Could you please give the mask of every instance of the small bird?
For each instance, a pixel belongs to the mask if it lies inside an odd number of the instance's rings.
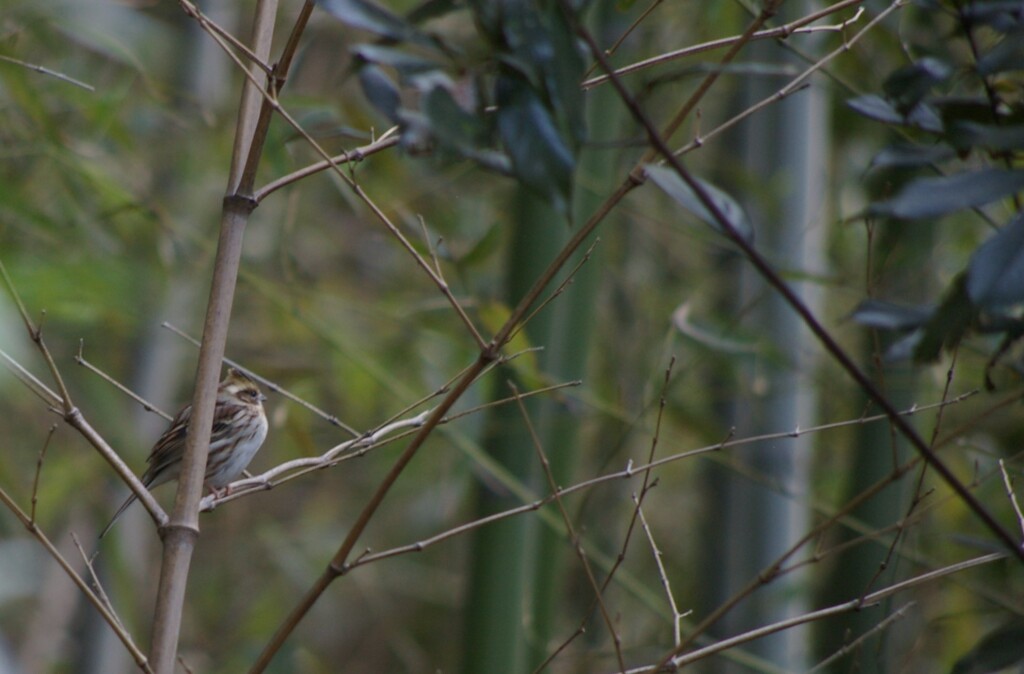
[[[229,367],[226,378],[219,384],[204,482],[213,492],[225,487],[244,471],[264,442],[268,431],[268,424],[262,403],[266,398],[254,381],[238,370]],[[155,444],[147,460],[148,466],[141,479],[146,488],[152,488],[167,482],[178,479],[185,448],[186,434],[193,408],[189,405],[181,410]],[[120,507],[98,538],[104,537],[121,515],[138,498],[133,492]]]

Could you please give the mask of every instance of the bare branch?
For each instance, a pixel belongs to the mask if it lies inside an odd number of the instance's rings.
[[[840,648],[837,652],[822,661],[806,672],[809,674],[813,674],[824,670],[843,657],[858,648],[868,639],[874,635],[887,629],[898,620],[906,616],[907,612],[915,605],[915,602],[908,602],[856,639]]]
[[[338,417],[325,411],[268,379],[241,365],[237,361],[224,357],[223,362],[243,372],[251,378],[262,384],[272,392],[277,393],[311,411],[333,425],[343,429],[354,437],[359,437],[360,433],[350,426],[341,421]],[[191,336],[167,322],[164,322],[160,325],[197,347],[201,346],[200,342]]]
[[[1022,540],[1024,540],[1024,516],[1014,490],[1012,481],[1006,469],[1004,460],[1001,457],[998,462],[1006,492],[1018,521],[1022,534]]]
[[[52,424],[48,432],[46,438],[38,456],[33,481],[31,496],[30,521],[36,522],[36,510],[38,502],[38,491],[43,465],[45,460],[46,452],[58,425]]]
[[[558,490],[558,496],[564,496],[610,482],[632,479],[660,466],[746,444],[788,438],[791,431],[773,433],[735,439],[730,437],[718,443],[677,453],[639,465],[634,465],[632,461],[623,469],[588,479]],[[350,562],[346,570],[365,564],[405,554],[422,551],[448,539],[501,520],[537,510],[553,501],[555,495],[549,495],[510,509],[459,525],[414,543],[366,555],[357,561]],[[825,528],[875,494],[895,479],[893,474],[831,515],[821,526]],[[874,416],[824,424],[803,429],[804,434],[826,431],[845,426],[860,425],[884,420],[888,418],[884,413]],[[948,402],[922,406],[915,405],[903,413],[909,415],[944,404],[953,404],[974,394],[969,394]],[[917,463],[916,459],[901,467],[896,476],[903,474]],[[624,550],[619,556],[620,560],[625,556]],[[640,491],[641,503],[644,491]]]
[[[681,643],[681,621],[690,612],[684,613],[679,612],[662,559],[662,553],[655,542],[653,534],[643,512],[642,506],[636,494],[632,496],[643,530],[648,540],[658,571],[659,578],[666,594],[673,620],[673,643],[677,648]]]
[[[621,639],[603,597],[603,588],[599,586],[575,528],[559,494],[560,489],[551,470],[550,463],[516,386],[510,380],[509,385],[512,390],[517,404],[531,438],[532,443],[542,466],[550,490],[561,516],[572,547],[580,561],[613,643],[620,670],[624,671],[626,667],[622,652]]]
[[[188,0],[178,0],[181,7],[186,15],[196,20],[200,27],[216,40],[229,55],[233,55],[226,45],[229,45],[239,52],[251,63],[255,65],[268,75],[272,74],[272,68],[258,56],[245,44],[202,12],[196,5]]]
[[[789,628],[837,615],[860,610],[877,605],[881,600],[910,588],[958,573],[964,570],[984,565],[1007,558],[1006,553],[994,553],[961,562],[899,582],[863,597],[764,626],[727,639],[721,640],[712,645],[678,656],[674,653],[657,665],[630,670],[627,674],[662,671],[664,666],[681,667],[737,646]]]
[[[0,55],[0,61],[8,62],[28,69],[43,74],[49,75],[94,93],[95,87],[64,74],[39,65],[33,64],[8,56]]]
[[[150,674],[153,672],[145,655],[135,644],[130,635],[123,628],[119,619],[93,591],[33,520],[17,504],[4,489],[0,486],[0,500],[17,518],[28,531],[43,547],[51,557],[55,560],[112,629],[141,670]]]
[[[142,406],[144,410],[154,413],[161,417],[168,422],[172,421],[173,417],[146,400],[86,360],[83,355],[84,341],[80,341],[80,348],[78,353],[75,358],[76,362],[92,372],[110,384]]]
[[[862,7],[858,9],[854,16],[834,25],[812,26],[807,25],[824,17],[862,3],[866,0],[844,0],[835,4],[779,27],[754,32],[748,40],[753,41],[776,38],[783,39],[795,34],[822,32],[840,32],[860,19],[864,12]],[[732,45],[741,39],[742,35],[723,38],[665,53],[614,70],[614,75],[621,76],[693,55]],[[611,76],[605,74],[585,80],[581,85],[586,89],[608,82]],[[610,55],[610,51],[606,50],[606,54]]]
[[[398,127],[392,127],[371,143],[310,165],[273,181],[254,192],[253,199],[258,203],[262,202],[266,197],[275,192],[306,177],[334,167],[349,163],[357,163],[372,155],[395,146],[401,141],[397,135]]]
[[[814,63],[778,91],[751,106],[704,134],[696,137],[690,143],[675,151],[674,156],[681,156],[701,147],[707,140],[724,132],[760,110],[808,87],[807,80],[814,74],[822,69],[838,56],[847,52],[868,33],[891,14],[901,8],[908,0],[895,0],[892,4],[867,23],[862,29],[848,39],[844,39],[843,44]]]

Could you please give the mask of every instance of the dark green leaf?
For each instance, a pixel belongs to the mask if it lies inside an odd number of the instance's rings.
[[[645,174],[660,188],[674,200],[717,231],[726,233],[721,224],[704,205],[687,183],[683,181],[673,169],[654,165],[646,165]],[[704,191],[731,226],[748,242],[753,242],[754,230],[744,210],[731,196],[707,182],[696,179]]]
[[[465,254],[460,256],[457,261],[461,269],[468,269],[488,263],[500,249],[503,238],[504,230],[495,220],[487,229],[483,236],[481,236]]]
[[[935,310],[935,306],[905,306],[879,300],[865,300],[854,311],[851,315],[852,320],[866,326],[886,330],[907,330],[920,327],[925,324]]]
[[[952,670],[952,674],[990,674],[1024,662],[1024,619],[1018,617],[988,634],[973,648],[956,662]]]
[[[411,23],[418,24],[446,15],[461,8],[461,2],[458,0],[427,0],[416,7],[406,14],[406,20]]]
[[[498,110],[497,115],[498,131],[506,151],[511,158],[515,176],[525,185],[549,200],[560,213],[568,213],[576,160],[572,143],[566,141],[548,110],[534,89],[522,78],[510,74],[500,76],[497,85]]]
[[[847,105],[857,112],[867,117],[884,123],[905,126],[914,126],[930,132],[939,132],[943,129],[941,119],[931,106],[922,103],[914,107],[906,116],[882,97],[875,95],[865,95],[847,101]]]
[[[932,362],[938,359],[943,347],[951,349],[958,345],[977,317],[977,311],[971,302],[966,289],[965,275],[960,273],[951,284],[942,302],[924,327],[924,331],[914,351],[914,359],[919,362]]]
[[[366,62],[393,67],[403,76],[408,76],[437,69],[442,65],[436,61],[418,56],[395,48],[377,45],[365,44],[355,45],[351,50],[354,55]]]
[[[451,88],[455,84],[445,78],[431,78],[433,85],[429,87],[423,95],[421,106],[423,113],[429,120],[435,135],[443,142],[464,151],[487,142],[487,126],[481,119],[461,107],[452,94]]]
[[[873,204],[868,211],[875,215],[903,219],[915,219],[940,216],[956,211],[982,205],[1014,193],[1024,187],[1024,170],[1008,171],[997,169],[983,169],[978,171],[937,178],[921,178],[913,181],[903,188],[898,195],[887,201]]]
[[[402,141],[404,147],[413,153],[437,145],[441,149],[461,157],[473,160],[483,167],[507,175],[512,175],[512,163],[508,157],[493,149],[493,131],[490,118],[481,113],[475,114],[456,101],[454,92],[459,91],[459,85],[445,74],[437,70],[412,78],[412,83],[419,92],[421,112],[401,108],[398,114],[403,126]]]
[[[907,115],[907,125],[918,128],[922,130],[934,133],[941,133],[943,130],[943,124],[942,119],[938,112],[930,105],[925,103],[920,103],[913,108]]]
[[[362,66],[359,71],[359,80],[364,93],[373,106],[387,117],[390,121],[395,122],[398,118],[397,113],[400,102],[400,95],[396,86],[380,67],[372,64]]]
[[[885,168],[889,167],[908,168],[923,166],[944,161],[955,156],[955,151],[948,145],[940,143],[928,146],[896,145],[883,149],[873,159],[870,165],[874,168]]]
[[[984,96],[972,96],[958,95],[960,96],[940,97],[930,99],[928,104],[939,111],[944,127],[951,127],[964,122],[973,122],[981,124],[987,124],[992,122],[992,106],[990,100]]]
[[[380,36],[399,41],[407,41],[433,45],[433,41],[414,26],[388,10],[368,0],[317,0],[317,4],[326,11],[350,26],[371,32]]]
[[[1000,32],[1007,33],[1020,28],[1022,24],[1022,18],[1021,3],[1017,0],[995,0],[987,2],[971,2],[961,10],[966,20],[972,24],[989,26]]]
[[[501,40],[501,22],[505,3],[491,0],[469,0],[469,4],[472,9],[477,24],[485,35],[494,43],[499,43]]]
[[[882,97],[874,94],[870,94],[847,100],[848,107],[867,117],[884,123],[901,125],[906,123],[904,116]]]
[[[583,92],[579,85],[586,66],[578,41],[566,22],[564,14],[556,2],[550,2],[538,7],[538,3],[527,0],[512,0],[505,4],[502,26],[503,37],[512,58],[508,62],[531,82],[560,126],[563,137],[581,140],[583,128]]]
[[[885,362],[894,363],[908,361],[912,358],[923,336],[923,330],[919,329],[911,332],[893,342],[885,351],[883,358]]]
[[[1024,69],[1024,31],[1018,30],[1008,35],[991,49],[980,57],[977,62],[977,70],[979,74],[984,76],[1002,72],[1019,70]]]
[[[991,309],[1024,302],[1024,215],[1019,215],[976,250],[969,263],[967,275],[967,291],[974,304],[983,309]]]
[[[889,101],[902,113],[908,112],[918,105],[936,84],[943,82],[951,75],[952,71],[949,65],[936,58],[926,57],[908,66],[898,69],[889,76],[883,85],[883,89]]]
[[[966,149],[978,146],[983,147],[991,151],[1016,151],[1024,149],[1024,125],[1011,125],[1001,126],[971,122],[965,122],[952,125],[950,134],[952,141],[959,147]]]

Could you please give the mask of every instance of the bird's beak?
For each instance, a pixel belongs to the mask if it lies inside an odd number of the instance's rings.
[[[259,398],[259,400],[261,403],[267,400],[267,396],[264,394],[260,393]]]

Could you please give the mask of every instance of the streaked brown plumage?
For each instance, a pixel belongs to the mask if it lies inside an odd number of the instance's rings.
[[[266,437],[268,425],[262,402],[266,399],[255,382],[240,371],[229,367],[226,378],[219,384],[204,483],[213,490],[222,488],[238,477],[252,460]],[[188,405],[180,411],[153,447],[147,460],[148,466],[141,479],[148,489],[179,478],[192,407]],[[100,535],[101,539],[137,497],[133,492],[124,502]]]

